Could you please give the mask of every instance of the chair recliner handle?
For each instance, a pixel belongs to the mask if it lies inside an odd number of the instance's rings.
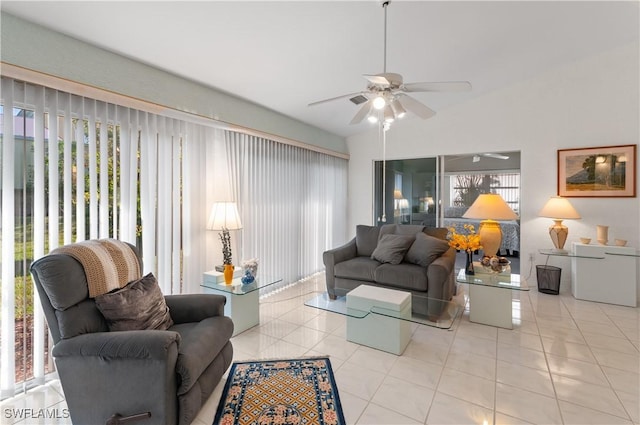
[[[143,413],[135,414],[127,416],[122,416],[121,414],[117,413],[110,417],[107,421],[105,425],[120,425],[141,420],[151,418],[151,412],[145,412]]]

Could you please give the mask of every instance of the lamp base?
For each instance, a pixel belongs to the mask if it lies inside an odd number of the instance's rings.
[[[481,221],[478,232],[484,255],[490,257],[496,255],[500,248],[502,239],[502,234],[500,224],[494,220],[489,219]]]
[[[563,248],[568,236],[568,228],[562,224],[562,219],[554,219],[554,224],[549,227],[549,233],[556,250],[567,252]]]

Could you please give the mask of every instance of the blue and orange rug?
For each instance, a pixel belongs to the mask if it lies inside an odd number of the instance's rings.
[[[340,402],[337,388],[329,359],[325,357],[282,360],[234,362],[230,370],[213,423],[217,425],[346,425]]]

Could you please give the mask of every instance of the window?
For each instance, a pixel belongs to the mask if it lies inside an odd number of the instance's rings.
[[[180,293],[186,277],[193,269],[202,270],[196,260],[184,261],[183,253],[190,248],[187,234],[193,221],[188,211],[197,210],[203,196],[191,195],[198,187],[187,183],[197,180],[183,163],[197,164],[196,158],[204,158],[205,137],[199,137],[195,126],[177,120],[114,105],[3,77],[0,106],[2,173],[0,184],[2,220],[0,231],[2,238],[1,278],[2,316],[0,331],[0,386],[2,398],[14,396],[16,384],[43,383],[46,373],[53,370],[43,314],[29,271],[31,262],[58,246],[91,238],[117,238],[137,245],[143,254],[145,272],[154,272],[166,293]]]
[[[449,194],[450,204],[447,206],[456,207],[470,207],[480,193],[498,193],[516,213],[519,214],[520,173],[510,172],[500,172],[486,173],[480,172],[477,173],[449,174]]]

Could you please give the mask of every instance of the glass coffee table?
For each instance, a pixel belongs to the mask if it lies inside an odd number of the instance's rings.
[[[373,306],[368,310],[359,310],[347,307],[345,296],[340,296],[335,300],[329,299],[328,294],[324,292],[304,303],[306,306],[316,308],[350,317],[363,319],[370,315],[374,315],[391,318],[443,329],[450,329],[462,307],[454,301],[444,301],[413,294],[411,298],[412,305],[417,306],[420,312],[412,312],[411,317],[406,317],[402,316],[401,312]],[[434,312],[438,311],[439,315],[429,314],[430,310]]]
[[[232,319],[234,324],[234,329],[233,336],[259,324],[259,290],[275,284],[281,282],[282,278],[277,278],[259,275],[251,284],[242,284],[239,277],[234,279],[230,285],[226,285],[224,282],[216,283],[203,279],[202,289],[204,293],[224,295],[226,299],[224,310],[224,314]]]
[[[470,321],[487,325],[505,328],[509,329],[513,329],[512,298],[512,291],[529,291],[529,289],[519,274],[508,274],[508,275],[488,273],[477,273],[473,275],[469,275],[465,274],[465,270],[461,269],[455,280],[459,283],[469,284]]]

